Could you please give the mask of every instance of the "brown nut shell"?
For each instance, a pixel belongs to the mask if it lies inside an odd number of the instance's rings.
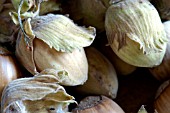
[[[88,60],[88,65],[89,69],[88,74],[88,79],[84,84],[77,87],[76,88],[76,89],[79,93],[86,94],[104,95],[112,98],[116,98],[117,93],[118,89],[118,81],[116,72],[113,66],[106,57],[102,54],[96,49],[92,47],[88,47],[90,48],[85,48],[86,55]]]
[[[159,113],[169,113],[170,111],[170,95],[169,97],[170,93],[170,83],[169,85],[170,81],[169,80],[165,82],[159,87],[159,88],[157,92],[155,100],[154,105],[155,110]]]
[[[48,68],[51,69],[61,70],[65,70],[68,72],[68,76],[65,76],[63,82],[60,84],[67,85],[76,85],[83,84],[87,79],[88,65],[85,53],[83,48],[80,50],[75,50],[71,53],[65,52],[61,52],[57,51],[53,48],[50,48],[47,44],[40,40],[36,38],[35,38],[33,42],[34,47],[33,51],[28,49],[25,42],[23,37],[18,40],[16,51],[16,55],[18,59],[21,63],[30,73],[34,74],[36,68],[37,69],[36,71],[40,72]],[[32,58],[31,54],[32,56],[31,52],[33,52],[33,58]],[[35,62],[35,66],[34,64]]]
[[[21,78],[21,72],[16,60],[14,56],[15,55],[11,55],[13,54],[11,53],[6,49],[2,47],[0,47],[0,97],[1,97],[2,92],[5,86],[9,84],[8,83],[15,79],[19,78],[20,76]]]
[[[104,96],[90,96],[88,97],[87,97],[80,102],[80,104],[76,107],[78,108],[73,109],[72,112],[75,113],[125,113],[119,105],[112,100]]]

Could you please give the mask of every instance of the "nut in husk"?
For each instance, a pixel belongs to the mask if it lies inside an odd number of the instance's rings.
[[[119,57],[124,61],[132,65],[142,67],[152,67],[160,64],[161,63],[165,53],[166,49],[167,40],[163,25],[160,18],[158,13],[154,6],[148,1],[146,0],[124,0],[126,1],[121,1],[117,3],[112,4],[108,9],[106,13],[105,24],[106,31],[109,44],[118,57]]]
[[[88,48],[85,48],[86,55],[88,60],[89,69],[88,74],[88,79],[83,85],[77,86],[76,87],[77,92],[84,94],[98,95],[102,95],[113,98],[113,99],[116,98],[117,93],[118,89],[118,82],[117,75],[113,66],[104,55],[99,52],[99,51],[92,47]]]
[[[88,46],[93,42],[95,35],[95,30],[93,27],[87,28],[79,27],[74,24],[71,20],[64,16],[60,15],[55,15],[49,14],[51,15],[42,16],[34,18],[30,21],[30,25],[28,21],[24,25],[25,31],[29,37],[29,43],[27,43],[26,43],[24,35],[22,32],[19,33],[16,48],[16,55],[19,60],[27,70],[33,74],[33,73],[37,71],[40,72],[48,68],[59,70],[64,68],[67,72],[67,76],[65,76],[64,83],[63,81],[62,85],[76,85],[83,84],[87,79],[88,66],[86,56],[83,47]],[[32,48],[29,49],[27,48],[27,44]]]
[[[61,86],[57,84],[60,80],[57,76],[51,75],[40,74],[30,78],[22,78],[12,81],[4,90],[2,95],[1,108],[1,113],[48,113],[64,113],[68,112],[68,105],[71,103],[75,103],[74,97],[67,94],[64,88],[64,87]],[[58,71],[58,74],[63,73],[62,71]]]

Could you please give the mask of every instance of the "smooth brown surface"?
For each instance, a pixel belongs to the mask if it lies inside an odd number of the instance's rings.
[[[77,87],[76,88],[77,91],[83,93],[81,94],[104,95],[110,97],[113,99],[116,97],[118,89],[118,81],[116,72],[113,66],[109,60],[102,54],[96,49],[92,47],[88,47],[90,48],[85,48],[86,55],[88,60],[88,79],[84,84]]]
[[[9,84],[8,83],[15,79],[19,78],[20,76],[21,78],[21,70],[20,70],[16,60],[15,58],[7,49],[0,47],[0,98],[2,93],[2,92],[5,86]]]

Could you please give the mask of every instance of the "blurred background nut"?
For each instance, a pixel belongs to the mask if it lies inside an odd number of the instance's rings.
[[[3,5],[6,0],[1,0],[0,3],[0,13],[3,8]]]
[[[65,2],[62,6],[62,13],[65,14],[69,14],[70,18],[71,18],[76,21],[78,21],[82,24],[88,26],[94,26],[97,30],[97,32],[100,32],[105,30],[104,25],[105,13],[107,9],[110,6],[109,1],[111,0],[66,0],[66,4]]]
[[[2,11],[0,13],[0,19],[1,17],[0,26],[0,43],[14,43],[16,39],[15,33],[16,34],[18,29],[18,26],[15,25],[11,19],[10,14],[9,16],[9,12],[14,11],[14,8],[12,4],[10,3],[6,3],[2,5],[3,7]]]

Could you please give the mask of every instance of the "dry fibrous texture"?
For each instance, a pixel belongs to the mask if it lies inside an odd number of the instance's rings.
[[[170,19],[170,0],[151,0],[151,1],[155,6],[159,12],[160,15],[162,19],[170,20],[168,19]]]
[[[158,113],[169,113],[170,109],[170,102],[169,104],[170,99],[169,94],[170,96],[170,84],[169,86],[170,81],[168,81],[170,80],[166,81],[160,86],[158,90],[155,98],[154,107],[157,112]]]
[[[86,55],[88,60],[89,69],[88,74],[88,80],[82,85],[76,87],[77,92],[81,93],[79,94],[98,95],[104,95],[112,98],[116,98],[117,93],[118,89],[118,82],[117,75],[113,66],[106,57],[93,47],[88,47],[90,48],[85,48]]]
[[[169,79],[170,77],[170,42],[168,42],[165,55],[161,64],[160,65],[153,68],[149,69],[153,76],[157,79],[161,81],[164,81]],[[170,21],[167,21],[163,23],[164,25],[165,30],[168,40],[170,39]]]
[[[75,103],[74,97],[67,94],[64,88],[64,87],[61,86],[57,84],[60,81],[57,76],[51,75],[41,74],[39,74],[35,76],[30,78],[21,78],[13,81],[9,83],[9,84],[4,90],[2,95],[1,106],[1,113],[57,113],[64,113],[68,112],[68,105],[71,103]],[[63,71],[58,71],[58,74],[61,74],[59,73]]]
[[[67,3],[63,4],[62,8],[62,12],[65,14],[69,14],[70,18],[71,18],[76,21],[81,21],[82,24],[86,25],[90,26],[89,25],[93,26],[100,32],[105,30],[104,27],[104,25],[105,13],[110,4],[109,3],[110,0],[68,0]]]
[[[126,1],[121,1],[117,3],[112,4],[108,9],[106,13],[105,26],[108,40],[109,44],[118,57],[119,57],[125,62],[135,66],[144,67],[152,67],[160,64],[164,56],[166,48],[167,40],[163,25],[160,18],[158,13],[154,6],[148,1],[146,0],[124,0]]]
[[[104,96],[89,96],[87,97],[82,100],[81,101],[76,108],[71,111],[74,113],[125,113],[121,108],[119,105],[109,98]]]
[[[65,76],[63,82],[60,84],[67,85],[78,85],[82,84],[87,80],[87,76],[88,68],[87,60],[83,47],[89,46],[93,41],[95,36],[95,28],[91,27],[87,28],[77,26],[68,18],[62,15],[56,15],[51,14],[43,16],[38,16],[32,19],[28,19],[24,24],[24,29],[29,38],[28,40],[25,40],[24,34],[21,32],[19,33],[16,48],[16,55],[18,59],[23,65],[27,70],[33,74],[37,72],[41,72],[45,69],[49,68],[53,70],[63,69],[67,71],[67,76]],[[26,47],[30,46],[30,48]]]
[[[94,27],[87,27],[89,28],[81,27],[77,26],[74,22],[67,17],[62,15],[47,14],[49,15],[42,16],[38,16],[34,18],[31,20],[29,20],[26,22],[24,27],[26,32],[30,37],[31,38],[35,38],[35,37],[41,40],[42,40],[49,45],[50,48],[54,48],[58,51],[67,52],[71,52],[75,49],[78,49],[82,47],[86,47],[90,45],[93,41],[95,37],[96,34],[95,29]]]

